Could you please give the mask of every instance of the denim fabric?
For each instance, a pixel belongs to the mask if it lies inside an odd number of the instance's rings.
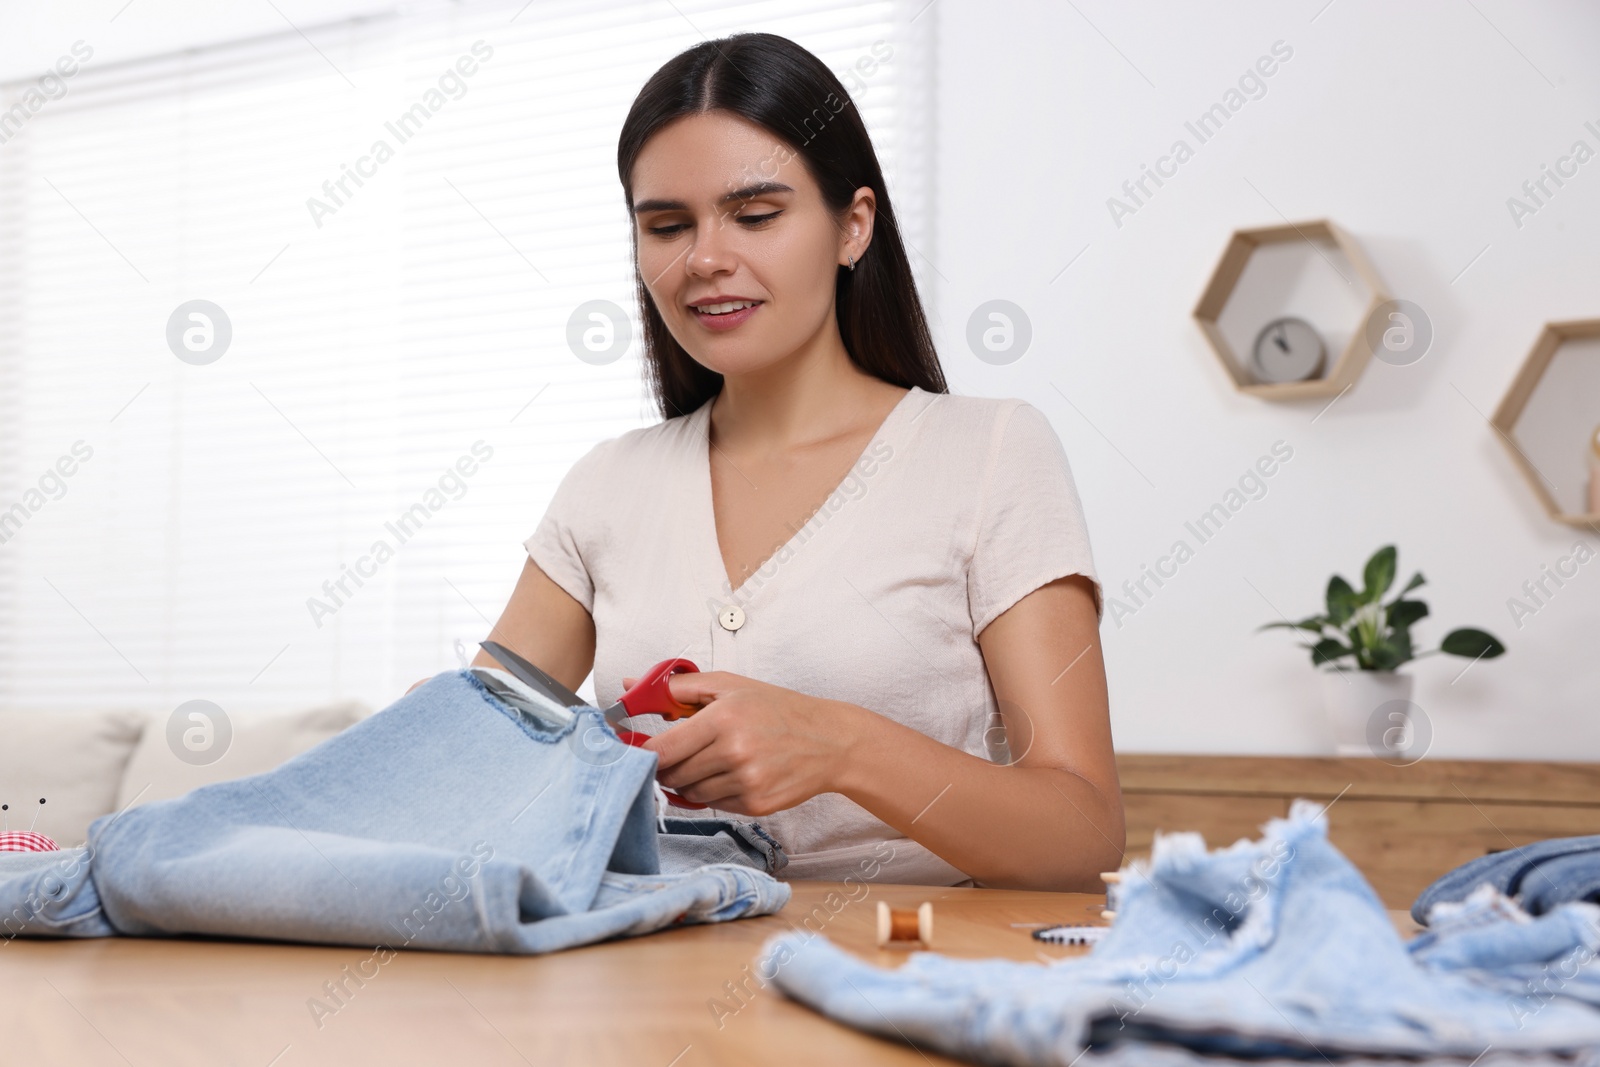
[[[661,832],[657,838],[661,871],[674,873],[689,870],[714,862],[743,863],[772,875],[787,865],[788,859],[781,845],[757,824],[723,819],[668,817],[661,820]]]
[[[93,881],[89,874],[90,858],[88,848],[81,846],[60,851],[0,854],[0,940],[20,935],[59,937],[102,937],[117,933],[105,919]]]
[[[28,866],[0,866],[0,919],[22,913],[22,935],[74,936],[199,934],[327,943],[506,953],[538,953],[682,923],[719,921],[778,910],[790,892],[739,850],[702,840],[705,857],[720,847],[729,860],[662,872],[653,783],[655,754],[620,743],[594,707],[580,708],[561,727],[500,700],[468,669],[438,675],[385,709],[266,773],[210,786],[94,821],[79,865],[63,854],[41,854]]]
[[[1158,834],[1149,863],[1135,863],[1109,894],[1117,917],[1109,933],[1089,954],[1046,965],[995,960],[963,961],[917,952],[897,971],[877,969],[816,935],[789,932],[766,943],[754,971],[790,996],[846,1024],[962,1057],[995,1064],[1069,1065],[1087,1048],[1108,1049],[1124,1042],[1151,1043],[1235,1056],[1320,1059],[1352,1054],[1477,1056],[1491,1046],[1502,1051],[1566,1051],[1600,1045],[1600,1012],[1558,993],[1531,1013],[1514,998],[1446,967],[1426,967],[1413,959],[1378,898],[1356,869],[1328,842],[1323,808],[1304,799],[1294,801],[1287,818],[1268,820],[1261,838],[1208,853],[1198,833]],[[1568,930],[1564,947],[1577,949],[1580,936]],[[1562,939],[1554,936],[1539,951],[1548,955]]]
[[[1414,959],[1425,968],[1455,971],[1485,985],[1515,997],[1513,1011],[1521,1016],[1535,1014],[1556,995],[1579,1000],[1600,1009],[1600,966],[1595,961],[1600,952],[1600,906],[1578,901],[1563,902],[1535,918],[1491,884],[1480,883],[1463,902],[1442,901],[1432,908],[1430,928],[1407,943]]]
[[[1101,1050],[1090,1050],[1077,1061],[1077,1067],[1225,1067],[1233,1064],[1251,1067],[1306,1067],[1307,1059],[1277,1056],[1266,1058],[1236,1058],[1202,1054],[1181,1046],[1126,1042]],[[1471,1060],[1461,1057],[1375,1057],[1363,1055],[1336,1059],[1337,1067],[1600,1067],[1600,1048],[1574,1057],[1561,1054],[1489,1051],[1480,1058]],[[1326,1062],[1317,1057],[1313,1062],[1320,1065]]]
[[[1487,883],[1518,901],[1524,911],[1536,916],[1566,901],[1587,901],[1600,904],[1600,835],[1548,839],[1480,857],[1446,873],[1421,892],[1410,911],[1417,923],[1428,924],[1428,910],[1441,901],[1461,901],[1480,884]]]

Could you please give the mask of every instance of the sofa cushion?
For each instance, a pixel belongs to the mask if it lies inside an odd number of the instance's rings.
[[[181,759],[170,736],[180,736],[188,721],[180,721],[174,730],[169,730],[170,712],[151,717],[122,777],[116,797],[116,809],[182,795],[197,787],[272,770],[288,759],[324,741],[371,713],[370,707],[358,701],[344,701],[291,712],[228,712],[226,730],[231,734],[219,757],[209,762],[198,762],[188,753]]]
[[[54,839],[62,849],[84,844],[88,824],[114,807],[124,772],[147,720],[144,713],[129,710],[88,712],[46,710],[0,710],[0,801],[10,806],[5,815],[11,830],[33,829]],[[42,808],[38,802],[41,797],[48,801]]]

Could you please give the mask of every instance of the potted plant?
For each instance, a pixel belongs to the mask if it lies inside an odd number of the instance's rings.
[[[1478,660],[1497,657],[1506,651],[1501,642],[1483,630],[1462,627],[1447,633],[1437,649],[1414,653],[1410,627],[1430,614],[1427,603],[1407,595],[1425,583],[1418,572],[1386,604],[1383,599],[1393,585],[1397,574],[1397,549],[1389,544],[1373,554],[1364,567],[1364,588],[1358,591],[1336,573],[1326,586],[1326,612],[1295,622],[1285,620],[1268,623],[1257,629],[1289,628],[1311,636],[1302,645],[1310,651],[1313,667],[1322,668],[1325,704],[1339,755],[1385,754],[1410,748],[1413,724],[1409,714],[1413,678],[1397,669],[1415,658],[1442,653]]]

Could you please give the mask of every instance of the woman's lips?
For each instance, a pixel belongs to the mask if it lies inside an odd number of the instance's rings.
[[[762,306],[760,301],[752,306],[720,315],[706,314],[694,308],[691,313],[697,322],[707,329],[720,332],[733,329],[747,320]]]

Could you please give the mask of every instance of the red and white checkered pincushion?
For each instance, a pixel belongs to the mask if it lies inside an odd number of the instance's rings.
[[[33,832],[32,825],[25,831],[9,831],[9,804],[0,804],[0,812],[5,813],[3,828],[0,828],[0,852],[38,852],[59,850],[57,843],[51,838],[45,835]],[[45,804],[45,798],[40,798],[39,803],[41,807]],[[34,818],[36,823],[38,816],[37,811]]]
[[[18,831],[14,832],[0,832],[0,852],[38,852],[59,850],[59,846],[48,836],[28,831]]]

